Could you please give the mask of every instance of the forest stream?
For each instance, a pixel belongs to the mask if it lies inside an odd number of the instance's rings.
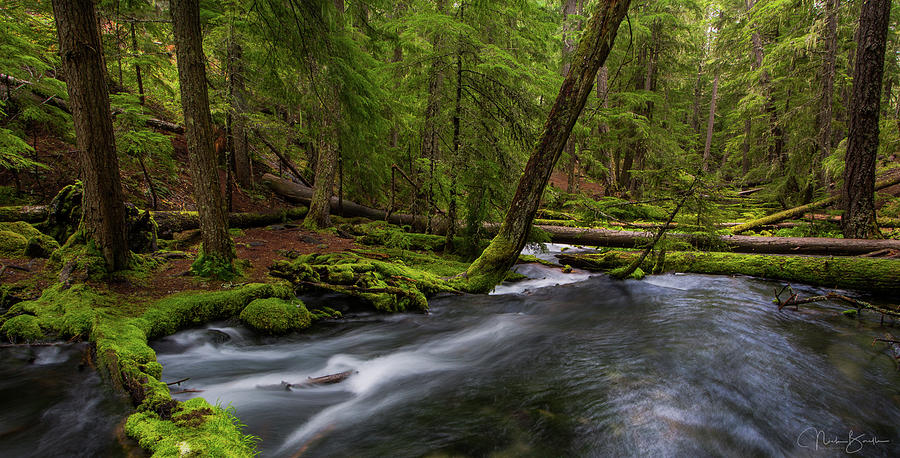
[[[642,281],[615,281],[581,272],[563,274],[558,269],[532,264],[517,267],[532,279],[500,287],[491,295],[446,296],[432,299],[430,314],[357,314],[282,338],[259,337],[246,329],[223,323],[181,332],[153,343],[167,381],[191,377],[182,387],[203,392],[175,395],[182,400],[195,396],[234,407],[247,432],[261,438],[261,456],[416,456],[439,454],[478,456],[730,456],[837,455],[855,451],[865,456],[897,456],[900,447],[900,375],[890,357],[871,344],[884,328],[843,317],[837,304],[781,311],[771,301],[776,283],[749,278],[694,275],[651,276]],[[348,379],[336,384],[286,388],[282,382],[298,385],[308,378],[354,370]],[[820,290],[800,286],[801,294],[815,294]]]

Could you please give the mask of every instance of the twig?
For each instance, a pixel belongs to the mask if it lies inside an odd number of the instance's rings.
[[[190,377],[188,377],[172,382],[167,383],[165,384],[170,386],[173,385],[177,385],[182,383],[183,382],[190,380]]]
[[[181,390],[176,392],[170,393],[173,395],[183,394],[190,393],[201,393],[205,390],[188,389],[184,389],[186,390]]]

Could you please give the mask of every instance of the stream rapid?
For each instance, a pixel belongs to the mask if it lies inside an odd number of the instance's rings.
[[[203,391],[175,396],[183,400],[196,395],[235,409],[247,432],[261,438],[262,456],[411,456],[434,455],[500,456],[834,456],[856,451],[865,456],[898,456],[900,449],[900,377],[891,358],[871,341],[885,332],[878,324],[847,319],[836,304],[780,312],[772,302],[775,283],[751,278],[672,274],[622,281],[578,271],[569,274],[541,265],[524,265],[517,268],[532,279],[498,288],[493,295],[444,296],[430,300],[431,312],[390,315],[357,313],[340,320],[321,323],[302,333],[276,338],[259,336],[242,327],[221,323],[182,332],[154,343],[167,381],[191,377],[182,387]],[[287,389],[282,384],[350,370],[355,373],[339,384]],[[325,296],[305,301],[341,308],[340,298]],[[803,295],[821,292],[811,287],[794,288]]]

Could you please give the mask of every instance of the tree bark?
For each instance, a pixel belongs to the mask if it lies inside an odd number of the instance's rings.
[[[708,119],[706,139],[703,156],[703,172],[709,172],[709,165],[712,139],[713,135],[715,119],[716,106],[719,81],[719,74],[716,74],[714,78],[711,97],[709,117]]]
[[[434,59],[428,72],[428,93],[422,133],[422,139],[421,154],[424,159],[428,160],[429,166],[427,185],[425,192],[425,202],[423,211],[426,216],[426,227],[424,228],[427,232],[431,232],[431,217],[434,206],[434,175],[435,164],[440,154],[440,138],[437,126],[437,118],[440,113],[440,94],[443,84],[443,73],[440,69],[443,64],[440,59]],[[439,55],[441,44],[441,38],[440,33],[435,33],[431,40],[434,55]],[[445,0],[438,0],[436,7],[438,12],[443,13]]]
[[[67,80],[67,87],[76,135],[76,141],[84,184],[82,229],[87,240],[92,240],[99,248],[109,269],[114,271],[126,268],[130,257],[126,240],[125,210],[109,102],[106,70],[102,54],[102,45],[92,0],[53,0],[52,4],[57,28],[63,72]]]
[[[857,38],[857,49],[853,80],[853,90],[850,102],[849,138],[845,159],[844,182],[842,193],[843,209],[842,228],[845,238],[865,238],[878,234],[875,218],[874,193],[876,160],[879,142],[879,121],[882,81],[883,76],[887,34],[891,0],[868,0],[862,3]]]
[[[224,202],[218,174],[217,161],[213,147],[212,126],[208,99],[205,60],[202,48],[198,0],[171,0],[170,6],[173,22],[181,98],[184,116],[191,174],[203,238],[203,252],[227,262],[234,258],[234,246],[228,231]]]
[[[611,49],[621,21],[627,11],[630,0],[603,0],[596,6],[572,60],[572,68],[564,81],[550,112],[542,134],[524,170],[506,216],[498,234],[478,259],[471,264],[466,273],[473,291],[488,291],[506,276],[507,271],[515,262],[524,246],[544,189],[593,87],[596,73],[605,61]]]
[[[600,106],[604,109],[609,108],[608,67],[604,65],[600,68],[597,78],[597,97],[600,101]],[[617,181],[618,161],[614,150],[607,151],[608,159],[608,182],[606,193],[609,196],[611,189],[615,187]],[[603,137],[608,134],[610,130],[608,124],[601,121],[598,126],[598,141],[603,142]]]

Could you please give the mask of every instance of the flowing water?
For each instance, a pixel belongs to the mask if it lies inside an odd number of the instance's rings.
[[[262,456],[419,456],[423,455],[512,456],[728,456],[837,455],[858,450],[865,456],[898,456],[900,452],[900,377],[890,357],[871,341],[884,332],[877,323],[865,324],[840,316],[838,305],[779,312],[772,302],[774,283],[749,278],[693,275],[666,275],[619,282],[577,271],[568,275],[541,265],[519,266],[533,280],[499,288],[495,295],[451,296],[432,299],[430,314],[357,314],[340,321],[318,324],[310,331],[280,338],[265,338],[226,323],[183,332],[154,343],[167,381],[190,377],[183,387],[204,392],[183,394],[233,406],[251,434],[261,437]],[[341,384],[285,389],[281,384],[349,370],[357,371]],[[306,298],[340,307],[339,298]],[[800,288],[804,295],[817,292],[812,288]]]
[[[116,428],[130,410],[130,403],[114,393],[104,385],[96,371],[83,363],[88,348],[86,343],[72,346],[3,348],[0,354],[0,457],[111,457],[126,456],[130,446],[118,443],[116,436]]]

